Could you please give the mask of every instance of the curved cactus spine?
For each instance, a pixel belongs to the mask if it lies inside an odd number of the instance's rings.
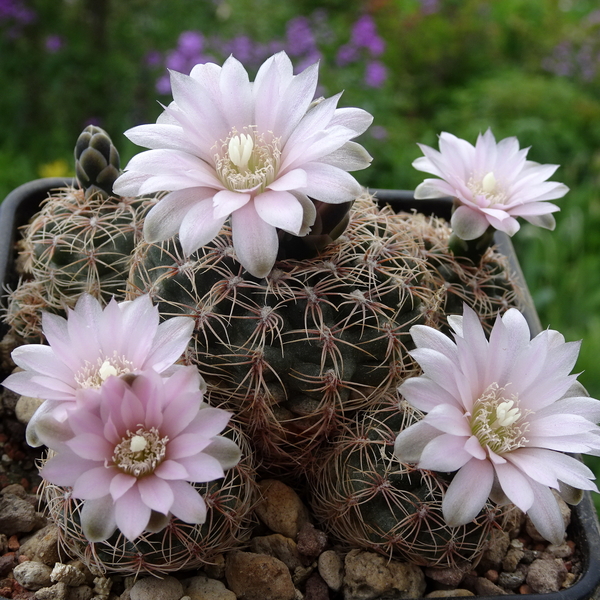
[[[486,547],[489,536],[502,520],[502,511],[489,503],[473,522],[461,527],[450,527],[445,523],[441,509],[442,498],[449,481],[444,476],[430,471],[422,471],[398,461],[393,454],[394,442],[398,432],[419,418],[419,413],[395,395],[390,395],[381,406],[357,417],[333,442],[329,450],[321,455],[318,467],[308,476],[311,490],[311,505],[316,517],[333,538],[350,548],[358,546],[424,566],[447,566],[466,561],[476,561]]]

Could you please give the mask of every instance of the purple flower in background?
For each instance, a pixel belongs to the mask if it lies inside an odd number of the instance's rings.
[[[352,63],[357,61],[360,55],[359,48],[349,42],[339,47],[336,56],[336,62],[338,66],[345,66]]]
[[[170,93],[171,89],[170,78],[168,74],[165,74],[158,79],[156,83],[155,87],[158,93],[166,95]]]
[[[421,8],[421,13],[426,15],[430,14],[434,14],[440,10],[440,0],[420,0]]]
[[[377,140],[385,140],[388,136],[388,132],[386,128],[382,126],[375,125],[370,128],[370,133],[371,137]]]
[[[162,56],[160,52],[155,50],[148,52],[146,56],[144,61],[147,66],[152,68],[160,66],[162,62]]]
[[[252,63],[255,59],[256,50],[255,45],[249,36],[241,35],[234,38],[225,44],[225,53],[234,55],[241,63]]]
[[[178,41],[178,50],[185,56],[191,58],[196,58],[202,51],[204,47],[204,37],[200,32],[194,31],[185,31],[180,34]]]
[[[372,56],[377,56],[383,53],[385,46],[384,42],[377,32],[377,28],[374,19],[369,15],[365,14],[360,17],[353,26],[351,41],[355,46],[367,48]]]
[[[189,62],[188,58],[184,54],[179,51],[179,47],[173,51],[169,52],[166,58],[166,65],[169,70],[174,70],[180,72],[184,72],[188,71],[187,67]]]
[[[367,86],[375,88],[381,87],[387,78],[387,70],[381,61],[369,61],[366,67],[364,81]]]
[[[13,21],[19,25],[25,25],[34,21],[37,15],[34,11],[18,0],[0,0],[0,20]]]
[[[298,55],[313,53],[316,47],[316,43],[315,38],[311,29],[309,19],[303,16],[299,16],[288,21],[286,28],[287,52],[290,56],[300,56]]]
[[[222,478],[225,470],[235,467],[241,456],[241,451],[233,441],[219,435],[226,426],[231,416],[227,411],[207,406],[202,400],[202,380],[196,368],[189,365],[165,379],[151,370],[126,379],[110,377],[96,395],[82,390],[80,407],[69,414],[66,422],[60,423],[47,416],[41,429],[43,442],[56,454],[43,465],[41,474],[44,479],[59,486],[72,487],[71,497],[84,500],[80,523],[88,540],[98,542],[109,538],[117,528],[132,542],[149,526],[153,511],[163,516],[159,524],[166,526],[172,515],[188,523],[204,524],[206,517],[206,503],[190,482],[203,483]]]
[[[55,53],[59,51],[63,46],[63,40],[60,36],[56,35],[50,35],[46,37],[45,46],[46,50],[50,53]]]

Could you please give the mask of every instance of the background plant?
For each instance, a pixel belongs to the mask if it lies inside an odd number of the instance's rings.
[[[198,60],[221,60],[232,52],[251,69],[276,49],[286,49],[299,69],[319,58],[323,96],[345,88],[341,106],[360,106],[375,115],[374,125],[360,141],[374,157],[373,166],[358,175],[364,186],[413,189],[423,178],[410,164],[419,154],[416,142],[437,146],[436,134],[447,130],[474,143],[477,134],[491,126],[497,139],[516,134],[522,147],[532,146],[529,157],[537,162],[562,164],[555,177],[573,190],[560,203],[555,233],[524,225],[515,242],[543,324],[561,331],[568,340],[585,340],[576,369],[593,397],[600,395],[600,373],[595,367],[600,348],[600,134],[600,14],[594,0],[502,0],[366,0],[350,3],[339,0],[299,0],[293,3],[270,0],[173,0],[168,3],[157,0],[0,0],[0,81],[3,90],[0,99],[0,198],[16,186],[38,176],[68,174],[73,142],[85,124],[96,123],[106,129],[121,149],[123,164],[138,150],[121,133],[136,124],[154,122],[169,97],[164,78],[167,66],[183,70]]]

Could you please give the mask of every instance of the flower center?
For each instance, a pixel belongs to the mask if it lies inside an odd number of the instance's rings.
[[[524,446],[528,441],[524,435],[528,429],[528,423],[524,419],[524,413],[520,410],[518,396],[512,396],[508,401],[505,397],[505,389],[499,387],[497,383],[493,383],[488,387],[480,398],[475,402],[470,420],[470,425],[472,432],[478,439],[483,448],[487,447],[496,454],[500,455]]]
[[[159,432],[156,428],[146,429],[141,427],[133,433],[128,430],[127,434],[115,448],[112,459],[113,464],[124,473],[138,477],[142,477],[153,472],[156,468],[165,458],[167,444],[169,440],[166,436],[161,438]]]
[[[493,172],[488,172],[483,178],[472,176],[469,180],[467,184],[468,187],[475,196],[483,196],[487,201],[489,206],[497,204],[504,204],[506,199],[506,195],[497,181]]]
[[[114,351],[113,356],[109,357],[99,356],[95,364],[85,361],[84,365],[75,376],[76,383],[82,388],[99,388],[106,379],[112,375],[118,376],[133,372],[133,363],[127,360],[124,356],[120,356]]]
[[[213,148],[217,174],[225,186],[231,191],[246,192],[262,192],[276,177],[279,169],[281,152],[279,138],[274,138],[271,132],[265,135],[257,133],[253,127],[245,128],[245,133],[240,133],[234,128],[225,141],[221,140],[220,149],[217,143]]]

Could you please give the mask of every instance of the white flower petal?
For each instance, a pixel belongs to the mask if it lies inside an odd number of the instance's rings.
[[[149,211],[144,220],[144,237],[146,241],[151,243],[163,241],[172,237],[176,234],[189,211],[198,203],[212,198],[216,192],[213,188],[194,187],[172,192],[164,197]]]
[[[529,516],[537,530],[542,536],[553,544],[560,545],[564,541],[565,533],[565,524],[558,503],[551,490],[545,486],[532,482],[532,488],[534,495],[534,501],[528,512]]]
[[[207,199],[193,206],[187,214],[180,228],[179,235],[182,248],[186,256],[190,256],[195,251],[202,246],[206,245],[214,239],[219,233],[228,216],[215,219],[212,199]]]
[[[497,478],[502,489],[512,503],[525,512],[530,508],[534,500],[534,495],[531,487],[529,478],[524,475],[521,471],[509,462],[501,464],[495,464],[494,466]]]
[[[451,225],[454,233],[460,238],[464,240],[470,240],[475,239],[483,235],[489,225],[489,221],[484,214],[480,212],[463,205],[458,207],[451,216]]]
[[[174,501],[171,510],[173,515],[185,522],[201,524],[205,522],[206,518],[206,505],[202,497],[189,483],[181,481],[171,481],[170,485],[174,495]]]
[[[483,507],[490,493],[494,479],[494,473],[492,465],[487,461],[472,459],[461,468],[454,477],[447,490],[442,503],[443,516],[446,521],[451,527],[467,524],[475,518]]]
[[[400,432],[395,441],[394,454],[401,462],[410,463],[417,463],[420,459],[424,447],[432,440],[440,435],[440,431],[430,426],[424,421],[420,421],[415,424]]]
[[[254,205],[258,216],[271,226],[277,227],[298,236],[302,227],[304,215],[303,207],[294,195],[286,191],[272,191],[268,190],[256,197],[254,201]]]
[[[462,467],[474,457],[464,449],[466,438],[448,434],[443,434],[431,440],[424,448],[419,461],[417,465],[419,469],[433,470],[443,472],[453,472]]]
[[[260,278],[265,277],[271,270],[276,260],[278,248],[278,240],[276,228],[266,223],[257,213],[253,202],[250,202],[233,213],[232,218],[233,243],[239,262],[253,275]]]
[[[84,535],[91,542],[101,542],[111,537],[117,527],[114,510],[114,504],[110,494],[98,499],[85,501],[81,513],[81,523]]]

